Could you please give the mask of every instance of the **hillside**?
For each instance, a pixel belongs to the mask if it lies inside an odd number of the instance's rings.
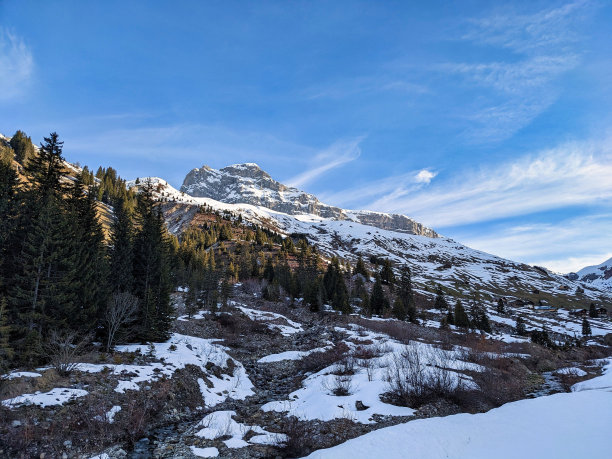
[[[209,206],[214,209],[239,214],[246,220],[269,228],[285,235],[296,234],[304,235],[327,256],[337,256],[354,264],[359,256],[365,259],[389,258],[397,269],[403,263],[411,267],[414,281],[419,290],[426,294],[434,292],[437,284],[442,285],[446,293],[461,298],[492,301],[500,297],[512,297],[536,304],[541,301],[555,306],[568,307],[586,307],[592,300],[604,306],[609,306],[612,297],[610,293],[593,285],[577,281],[573,281],[544,269],[508,260],[467,247],[449,238],[439,236],[435,238],[384,229],[350,220],[340,220],[312,214],[294,215],[251,204],[221,202],[215,199],[191,196],[175,189],[161,178],[151,178],[152,182],[157,186],[159,198],[165,201],[163,205],[166,221],[171,232],[178,234],[188,227],[199,206]],[[234,192],[229,200],[238,201],[242,198]],[[128,186],[133,186],[135,182],[128,182]]]
[[[612,258],[611,258],[598,265],[589,266],[582,269],[575,273],[570,273],[567,277],[570,279],[604,290],[612,291]]]

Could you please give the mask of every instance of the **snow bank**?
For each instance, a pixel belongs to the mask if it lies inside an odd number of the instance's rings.
[[[575,384],[571,390],[574,392],[597,390],[601,390],[609,392],[612,392],[612,358],[607,360],[607,364],[604,365],[603,372],[601,376]],[[612,414],[608,418],[610,424],[612,424]],[[608,410],[612,413],[612,405],[610,405]]]
[[[510,403],[482,414],[461,414],[444,417],[418,420],[378,430],[348,441],[335,447],[314,452],[308,458],[354,459],[380,457],[384,455],[385,459],[413,457],[423,459],[456,458],[485,459],[512,459],[524,457],[539,457],[561,459],[573,459],[582,457],[594,459],[610,457],[609,430],[612,420],[612,394],[604,391],[583,391],[569,394],[565,393]]]

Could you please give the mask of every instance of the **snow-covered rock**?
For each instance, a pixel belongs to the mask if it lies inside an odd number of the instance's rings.
[[[213,169],[206,165],[192,170],[187,175],[180,190],[188,195],[196,197],[206,197],[226,203],[235,204],[242,203],[261,206],[290,215],[310,214],[329,219],[354,221],[383,229],[432,237],[437,237],[436,232],[403,215],[368,211],[355,211],[347,210],[320,202],[316,196],[278,182],[254,163],[232,165],[218,170]]]

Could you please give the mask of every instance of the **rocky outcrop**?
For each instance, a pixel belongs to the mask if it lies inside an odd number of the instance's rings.
[[[403,215],[366,211],[350,211],[320,202],[316,196],[278,182],[254,163],[247,163],[229,166],[218,170],[206,166],[194,169],[187,174],[181,188],[182,192],[195,197],[205,197],[232,204],[241,203],[262,206],[280,212],[292,215],[309,214],[337,220],[350,220],[382,229],[430,237],[438,237],[437,233],[408,217]]]

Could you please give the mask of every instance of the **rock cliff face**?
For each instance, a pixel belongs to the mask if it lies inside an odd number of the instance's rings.
[[[354,221],[379,228],[393,231],[430,237],[438,237],[437,233],[408,217],[403,215],[366,211],[352,211],[321,203],[316,196],[278,182],[254,163],[247,163],[227,167],[217,170],[204,166],[198,169],[194,169],[188,173],[181,188],[182,192],[195,197],[206,197],[230,204],[243,203],[261,206],[277,211],[292,215],[310,214],[325,218]]]

